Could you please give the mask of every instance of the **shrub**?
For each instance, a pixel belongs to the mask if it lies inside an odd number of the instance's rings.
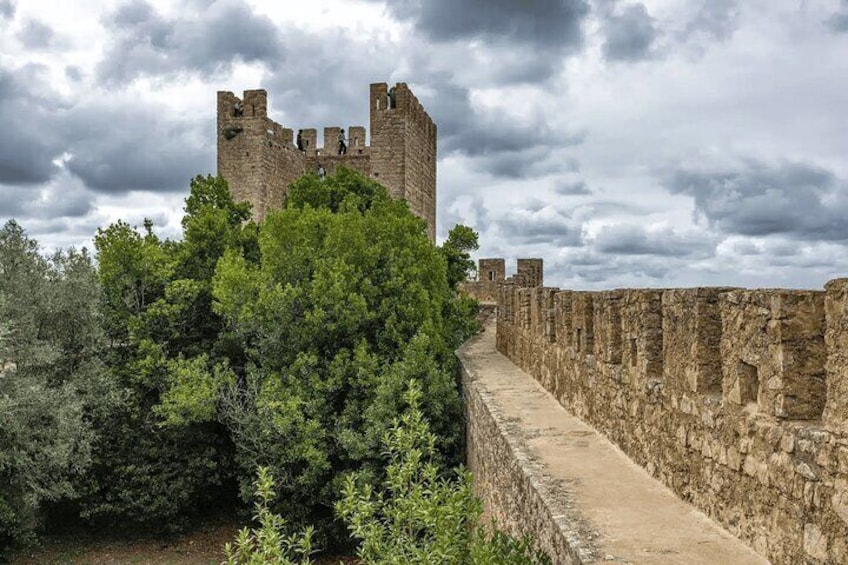
[[[546,555],[533,549],[532,540],[527,537],[516,539],[496,529],[490,534],[479,523],[482,506],[480,500],[472,493],[471,473],[457,468],[454,478],[447,478],[434,460],[435,438],[420,410],[420,389],[413,383],[406,394],[408,409],[385,437],[385,453],[388,463],[386,480],[381,490],[374,491],[369,483],[358,484],[356,475],[349,476],[345,484],[342,498],[336,505],[337,511],[347,524],[352,536],[359,541],[358,556],[367,564],[379,565],[402,564],[478,564],[497,565],[540,564],[551,563]]]

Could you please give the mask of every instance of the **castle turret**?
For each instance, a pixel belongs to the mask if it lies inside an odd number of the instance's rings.
[[[247,90],[241,100],[230,92],[218,92],[218,173],[226,179],[236,200],[250,202],[253,206],[255,220],[261,221],[269,211],[282,206],[290,183],[307,171],[322,170],[332,174],[339,164],[354,169],[384,185],[392,197],[407,200],[412,212],[425,220],[430,238],[435,239],[436,217],[436,126],[406,84],[399,83],[390,89],[385,83],[371,84],[370,97],[371,145],[366,144],[366,128],[359,126],[325,128],[323,147],[318,146],[316,128],[298,129],[299,135],[269,119],[267,115],[267,93],[263,90]]]

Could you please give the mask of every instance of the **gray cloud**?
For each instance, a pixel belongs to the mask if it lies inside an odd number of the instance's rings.
[[[115,194],[133,190],[164,192],[185,190],[194,175],[214,171],[214,156],[210,145],[215,138],[214,127],[210,120],[199,122],[178,119],[161,112],[154,106],[134,106],[117,104],[112,106],[82,106],[75,108],[64,124],[69,134],[66,151],[72,156],[66,166],[70,172],[82,179],[88,187],[98,192]],[[197,138],[208,140],[209,145],[198,145]]]
[[[615,13],[609,15],[604,23],[604,29],[606,36],[602,49],[605,59],[612,61],[635,61],[648,58],[652,55],[654,44],[660,33],[653,18],[642,3],[628,5],[623,7]]]
[[[145,0],[128,0],[105,19],[104,26],[112,32],[111,42],[107,45],[103,59],[98,66],[98,77],[108,84],[124,83],[140,76],[150,75],[162,77],[194,72],[206,76],[229,70],[234,61],[263,62],[271,68],[280,64],[284,57],[278,31],[268,18],[257,14],[242,0],[221,0],[211,3],[204,9],[200,6],[193,12],[169,18],[159,13]]]
[[[496,221],[498,227],[503,236],[516,245],[547,244],[558,247],[573,247],[581,245],[582,226],[578,223],[571,220],[567,215],[551,206],[546,206],[538,210],[526,209],[514,209]]]
[[[439,127],[439,145],[441,154],[459,154],[472,158],[471,166],[476,170],[485,172],[494,176],[508,178],[533,177],[573,169],[573,160],[550,160],[553,150],[580,144],[585,140],[585,132],[559,132],[551,127],[543,114],[539,113],[529,119],[517,120],[499,114],[477,111],[472,104],[469,90],[447,80],[441,83],[436,81],[432,83],[433,96],[427,97],[426,104]]]
[[[65,67],[65,76],[69,79],[75,82],[82,80],[83,76],[83,70],[78,66],[74,65],[70,65]]]
[[[545,259],[545,279],[547,284],[558,284],[570,289],[591,288],[610,288],[610,281],[620,281],[625,280],[624,284],[628,287],[647,286],[655,287],[663,284],[673,268],[673,258],[663,257],[625,255],[613,256],[599,253],[592,249],[584,248],[569,249],[562,255],[554,260]]]
[[[568,182],[561,182],[555,185],[554,192],[560,195],[568,196],[585,195],[591,194],[592,192],[584,181],[572,181]]]
[[[81,179],[88,188],[99,192],[120,193],[133,190],[169,191],[184,190],[194,174],[214,171],[214,156],[211,146],[214,141],[214,123],[210,118],[200,122],[176,118],[154,105],[98,101],[96,105],[90,101],[74,104],[64,98],[51,87],[43,68],[30,65],[13,71],[0,69],[0,121],[3,125],[3,134],[0,138],[0,184],[19,187],[14,191],[4,188],[6,214],[12,214],[13,200],[19,201],[17,215],[27,209],[27,203],[45,184],[56,178],[64,169],[56,163],[66,155],[71,155],[66,164],[67,171]],[[196,143],[198,138],[208,140],[206,145]],[[73,214],[73,210],[55,212]]]
[[[13,71],[0,68],[0,121],[3,125],[3,132],[0,136],[0,183],[24,185],[42,183],[50,179],[58,170],[52,161],[61,155],[57,129],[53,121],[61,98],[51,88],[45,76],[45,69],[36,65],[28,65]]]
[[[848,0],[841,0],[840,9],[832,14],[825,22],[828,28],[835,33],[848,33]]]
[[[682,35],[683,39],[687,39],[691,36],[697,34],[703,34],[719,40],[725,40],[731,37],[738,26],[739,11],[736,0],[706,0],[692,19],[687,24]]]
[[[65,173],[60,173],[54,181],[38,186],[34,185],[22,186],[0,185],[0,217],[15,217],[27,219],[40,218],[82,217],[88,215],[93,209],[94,195],[89,191],[76,179]]]
[[[283,116],[277,116],[286,126],[295,128],[310,127],[319,128],[319,137],[323,126],[367,126],[369,119],[369,83],[383,81],[390,82],[399,56],[396,46],[383,37],[362,37],[344,30],[335,31],[331,42],[326,36],[294,28],[288,28],[280,32],[282,50],[289,52],[309,53],[309,56],[290,57],[284,64],[268,72],[262,86],[269,91],[269,104]],[[398,80],[406,80],[412,77],[399,77]],[[425,104],[428,111],[432,112],[431,106]]]
[[[598,252],[609,254],[632,255],[654,255],[672,257],[683,257],[692,256],[709,257],[714,253],[715,243],[707,238],[696,234],[682,234],[671,229],[648,230],[643,226],[632,224],[614,224],[603,227],[595,237],[593,243]]]
[[[12,19],[15,14],[15,3],[11,0],[0,0],[0,17],[8,19]]]
[[[848,241],[848,186],[830,171],[811,164],[785,162],[774,166],[750,159],[733,168],[708,171],[678,170],[665,177],[664,185],[671,193],[691,195],[694,199],[695,211],[713,227],[724,232],[752,236],[764,236],[782,234],[804,240]]]
[[[438,204],[438,215],[440,231],[439,235],[446,237],[449,230],[457,224],[466,225],[483,234],[491,224],[489,213],[482,197],[475,194],[466,194],[452,198],[448,201],[440,200]]]
[[[55,35],[54,30],[44,23],[37,20],[28,20],[17,34],[19,40],[27,49],[44,49],[50,47]]]
[[[425,65],[414,65],[419,72],[428,66],[435,47],[439,49],[449,48],[453,50],[451,66],[457,69],[457,61],[468,60],[469,65],[462,68],[479,84],[478,75],[485,74],[485,81],[494,84],[522,83],[527,84],[543,82],[558,74],[564,66],[566,57],[578,53],[584,45],[583,23],[590,12],[587,0],[467,0],[460,2],[447,0],[369,0],[386,6],[389,13],[400,21],[412,22],[415,30],[415,44],[410,47]],[[428,50],[419,48],[428,44]]]
[[[385,2],[390,11],[398,18],[413,21],[417,29],[437,41],[464,40],[478,38],[493,43],[519,43],[541,49],[576,50],[583,46],[582,22],[589,12],[588,3],[582,0],[467,0],[460,2],[449,0],[430,0],[424,1],[404,0],[390,1]]]

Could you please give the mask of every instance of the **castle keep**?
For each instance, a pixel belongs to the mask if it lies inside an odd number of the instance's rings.
[[[217,160],[218,174],[227,180],[236,201],[247,201],[252,204],[255,219],[260,222],[270,210],[282,207],[289,184],[307,171],[323,171],[331,175],[340,164],[358,171],[385,186],[392,197],[406,200],[412,212],[426,221],[431,240],[435,240],[436,202],[436,126],[407,85],[400,82],[390,89],[386,83],[370,84],[370,144],[366,144],[366,129],[361,126],[350,126],[345,136],[341,127],[325,127],[323,147],[317,147],[317,129],[301,129],[296,138],[292,129],[286,128],[268,118],[266,90],[246,90],[241,100],[231,92],[219,91],[217,95]],[[344,139],[344,151],[340,147],[339,139]]]

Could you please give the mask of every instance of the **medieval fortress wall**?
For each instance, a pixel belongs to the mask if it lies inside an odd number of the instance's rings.
[[[429,238],[435,239],[436,217],[436,126],[406,83],[398,83],[391,90],[386,83],[370,84],[370,144],[366,143],[366,129],[362,126],[350,126],[345,133],[346,153],[339,153],[339,127],[325,127],[323,147],[317,145],[317,130],[311,128],[300,130],[301,148],[297,147],[295,132],[268,118],[266,90],[247,90],[240,99],[231,92],[217,92],[217,160],[218,174],[227,180],[235,199],[239,201],[249,201],[253,206],[255,220],[262,221],[269,211],[282,207],[290,183],[308,171],[318,171],[319,167],[331,175],[340,164],[356,170],[384,185],[393,197],[407,200],[412,212],[427,221]]]
[[[498,283],[497,349],[539,381],[564,407],[606,435],[636,462],[686,500],[697,506],[774,563],[848,563],[848,279],[831,280],[824,291],[700,288],[653,290],[571,291],[541,286],[541,269],[536,280],[526,274]]]

